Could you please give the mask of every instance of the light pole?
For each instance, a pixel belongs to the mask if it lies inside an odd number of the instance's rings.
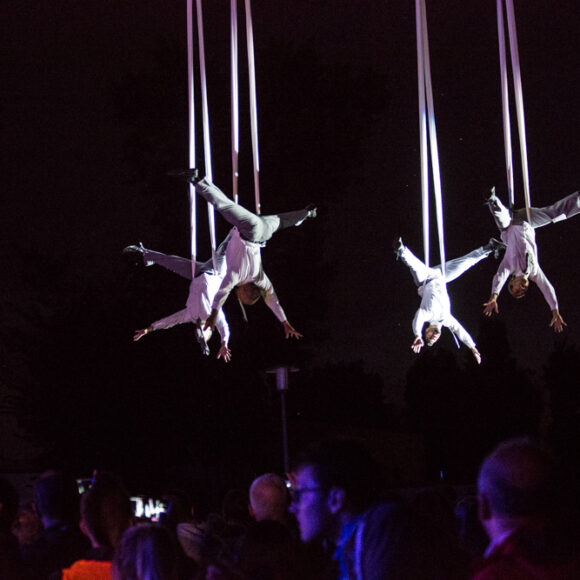
[[[288,372],[295,372],[300,369],[286,366],[280,366],[268,370],[267,373],[274,374],[276,375],[276,386],[277,390],[280,394],[282,431],[283,449],[284,473],[289,473],[290,468],[289,464],[288,441],[287,419],[286,402],[286,394],[288,390]]]

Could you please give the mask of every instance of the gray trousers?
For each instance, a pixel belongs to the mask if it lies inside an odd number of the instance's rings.
[[[415,283],[419,288],[426,281],[441,277],[442,271],[441,265],[433,267],[428,267],[419,259],[418,259],[406,246],[399,256],[401,260],[409,269]],[[446,261],[445,268],[445,276],[446,282],[450,282],[456,279],[481,260],[489,255],[491,251],[486,251],[481,247],[461,257]]]
[[[533,228],[537,228],[569,218],[580,213],[580,192],[575,192],[549,206],[541,208],[530,208],[530,224]],[[508,228],[512,223],[516,225],[521,225],[524,221],[528,221],[525,208],[521,209],[515,210],[512,217],[509,211],[498,198],[496,203],[488,205],[500,232]]]
[[[300,224],[307,218],[308,210],[304,209],[275,215],[261,216],[255,214],[236,203],[228,197],[214,184],[205,178],[196,183],[196,192],[213,205],[226,221],[237,228],[243,238],[248,241],[262,243],[270,239],[276,231]]]
[[[189,280],[192,280],[192,273],[191,260],[183,257],[172,255],[168,255],[145,248],[143,255],[143,260],[145,264],[151,262],[160,266]],[[216,250],[218,273],[223,275],[225,271],[225,255],[228,243],[230,239],[230,233]],[[195,275],[196,277],[204,273],[215,271],[213,264],[213,260],[211,259],[204,262],[195,262]]]

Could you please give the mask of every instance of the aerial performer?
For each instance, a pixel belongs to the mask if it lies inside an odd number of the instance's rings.
[[[316,208],[311,205],[304,209],[275,215],[262,216],[254,214],[229,198],[206,177],[201,177],[196,168],[171,172],[171,175],[195,184],[197,193],[214,206],[224,219],[234,226],[228,235],[229,240],[225,256],[226,272],[213,300],[211,313],[204,324],[204,329],[213,328],[225,302],[234,287],[238,298],[243,305],[254,305],[261,297],[284,327],[285,337],[298,339],[303,336],[294,329],[288,320],[280,304],[271,282],[263,270],[261,258],[261,248],[278,230],[300,225],[305,219],[316,217]]]
[[[411,346],[414,353],[419,353],[424,344],[431,347],[440,338],[442,327],[446,326],[454,335],[470,349],[478,364],[481,364],[481,356],[471,336],[451,313],[450,299],[445,284],[456,279],[481,260],[493,253],[495,257],[499,258],[499,252],[505,249],[505,244],[493,238],[485,245],[461,257],[446,262],[444,278],[441,266],[429,268],[407,248],[400,237],[395,239],[393,246],[397,260],[401,260],[409,269],[421,297],[421,303],[412,322],[412,327],[415,338]],[[423,341],[423,327],[427,323],[424,333]]]
[[[169,255],[147,249],[140,244],[126,247],[123,252],[127,254],[139,255],[145,265],[149,266],[156,264],[177,274],[184,278],[191,280],[186,308],[154,322],[146,328],[135,331],[133,340],[137,341],[147,334],[158,330],[171,328],[177,325],[185,323],[194,323],[196,332],[196,337],[204,355],[210,355],[208,343],[212,335],[213,328],[204,328],[205,323],[209,318],[213,301],[226,272],[226,249],[231,236],[229,234],[216,251],[216,261],[217,269],[214,269],[212,260],[202,263],[196,261],[195,276],[192,280],[192,267],[191,260],[177,256]],[[229,326],[222,310],[216,316],[214,324],[221,336],[221,344],[217,356],[227,362],[231,361],[231,351],[228,346],[230,334]]]
[[[509,293],[516,299],[521,299],[527,294],[530,280],[536,283],[543,295],[552,313],[550,325],[559,334],[566,325],[559,311],[558,302],[554,288],[540,267],[535,236],[535,228],[566,219],[580,213],[580,192],[576,192],[547,207],[539,208],[529,208],[529,219],[525,209],[515,210],[512,215],[495,194],[495,188],[491,188],[491,195],[486,202],[501,233],[501,237],[507,246],[504,257],[493,279],[490,299],[484,303],[484,315],[489,316],[498,312],[497,299],[502,288],[507,283]]]

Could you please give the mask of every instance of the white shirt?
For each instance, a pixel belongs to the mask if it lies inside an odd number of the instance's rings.
[[[518,276],[527,275],[530,280],[537,284],[551,310],[558,309],[558,303],[555,290],[539,266],[535,236],[535,231],[528,222],[524,222],[520,225],[513,224],[501,232],[501,238],[507,246],[504,256],[492,281],[492,294],[499,294],[504,285],[511,275]]]
[[[189,294],[185,309],[155,322],[151,325],[154,330],[169,328],[178,324],[190,322],[195,324],[199,318],[203,324],[209,317],[212,309],[212,303],[216,294],[220,287],[223,278],[217,274],[205,273],[194,278],[190,284]],[[230,336],[230,330],[223,311],[220,310],[216,318],[215,324],[223,342],[227,344]]]
[[[261,248],[262,244],[242,239],[238,230],[234,226],[231,237],[226,250],[226,273],[213,301],[213,309],[220,311],[228,296],[235,286],[251,283],[255,284],[264,294],[264,301],[281,323],[286,321],[286,316],[279,302],[272,283],[263,271],[261,257]]]
[[[450,300],[444,283],[440,276],[429,281],[418,288],[418,293],[422,298],[420,307],[417,311],[413,320],[412,327],[415,336],[422,336],[422,330],[425,323],[436,325],[440,330],[442,326],[448,327],[468,348],[472,349],[475,347],[475,343],[470,335],[458,321],[451,314]]]

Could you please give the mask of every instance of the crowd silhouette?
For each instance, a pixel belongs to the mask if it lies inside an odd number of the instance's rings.
[[[137,517],[129,494],[118,475],[96,471],[87,490],[80,494],[76,479],[61,471],[45,471],[35,480],[33,501],[20,503],[17,488],[6,478],[0,478],[0,577],[15,580],[184,580],[397,579],[486,580],[494,578],[527,579],[572,579],[580,577],[578,499],[571,482],[568,457],[556,454],[545,442],[525,436],[502,441],[481,463],[477,480],[466,486],[434,485],[411,489],[389,489],[386,484],[389,466],[377,463],[367,444],[359,439],[334,437],[309,444],[297,455],[290,474],[265,473],[255,478],[248,489],[230,489],[220,504],[203,517],[198,516],[194,499],[183,489],[168,489],[161,498],[164,509],[154,518]]]

